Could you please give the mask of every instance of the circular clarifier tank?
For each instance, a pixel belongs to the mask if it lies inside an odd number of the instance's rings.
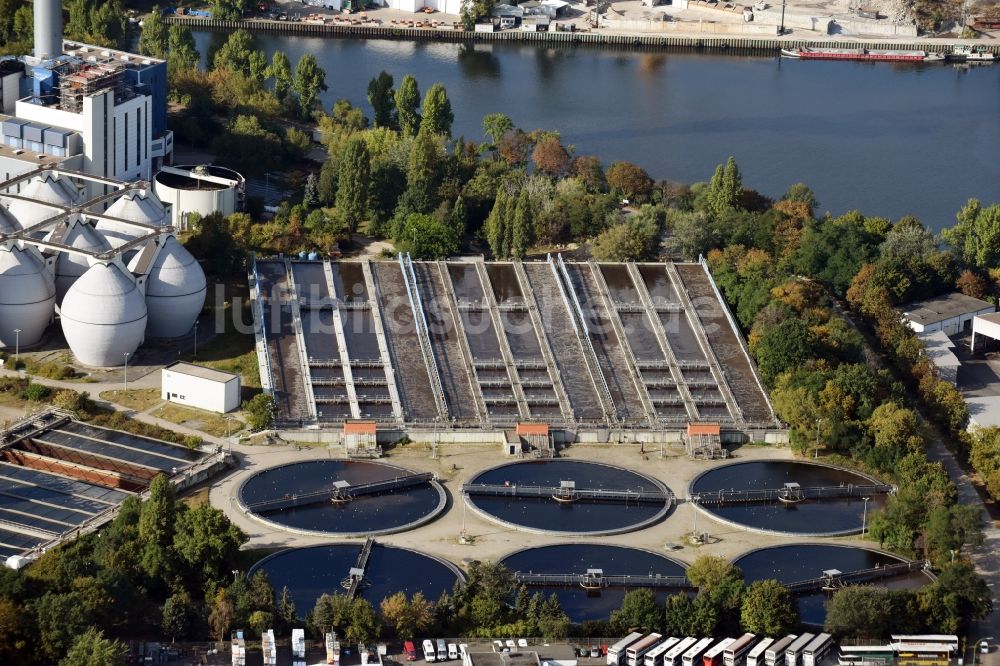
[[[483,471],[462,488],[470,508],[487,518],[513,528],[546,534],[577,535],[616,534],[643,528],[663,518],[672,507],[672,495],[665,485],[651,477],[619,467],[598,463],[569,460],[540,460],[510,463]]]
[[[288,588],[300,616],[305,616],[315,605],[317,599],[324,594],[344,594],[347,590],[351,569],[356,567],[364,545],[359,544],[334,544],[284,550],[261,560],[250,569],[247,576],[251,576],[258,570],[264,570],[278,595],[284,587]],[[464,579],[460,571],[453,565],[443,560],[408,549],[374,544],[363,567],[364,573],[357,587],[357,594],[378,608],[383,599],[398,592],[403,592],[409,597],[420,591],[428,601],[437,601],[443,592],[451,592],[456,582]]]
[[[612,611],[618,610],[627,591],[647,586],[656,593],[657,600],[662,603],[667,596],[684,590],[682,586],[670,586],[671,580],[654,581],[658,578],[675,579],[685,576],[685,566],[679,562],[652,551],[629,547],[584,543],[574,543],[534,547],[515,552],[503,558],[500,563],[517,574],[539,574],[568,578],[562,582],[544,583],[537,579],[526,586],[529,593],[541,592],[547,597],[554,593],[572,622],[576,623],[591,620],[606,620]],[[600,569],[603,583],[597,584],[593,576],[588,577],[587,572]],[[631,577],[633,584],[625,585],[620,578]]]
[[[734,564],[740,568],[747,583],[759,580],[774,579],[786,584],[820,578],[826,570],[836,569],[844,574],[902,563],[907,561],[893,555],[876,550],[850,546],[813,544],[791,544],[754,550],[736,559]],[[795,594],[803,622],[813,625],[823,625],[826,614],[826,603],[833,592],[820,590]],[[892,589],[915,589],[932,582],[933,578],[927,573],[919,570],[901,573],[897,575],[869,580],[865,584],[880,586]]]
[[[274,527],[317,535],[348,536],[384,534],[403,531],[425,523],[437,516],[446,506],[446,495],[439,483],[427,474],[419,475],[413,471],[379,462],[334,460],[314,460],[283,465],[263,470],[249,477],[238,490],[238,498],[242,507],[257,519]]]
[[[697,507],[725,523],[762,532],[786,535],[832,536],[859,533],[866,518],[885,504],[885,491],[862,493],[857,489],[879,485],[878,481],[856,472],[827,465],[794,461],[754,461],[729,464],[702,473],[692,481],[689,493],[692,498],[700,498]],[[786,484],[798,484],[799,491],[806,499],[799,501],[781,501],[774,492],[763,500],[758,492],[763,490],[782,491]],[[868,497],[867,508],[863,497]]]

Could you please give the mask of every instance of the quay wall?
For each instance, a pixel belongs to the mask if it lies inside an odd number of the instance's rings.
[[[525,32],[521,31],[481,32],[455,30],[444,28],[417,28],[370,25],[347,25],[261,20],[220,20],[168,15],[163,18],[167,24],[183,24],[195,29],[222,31],[247,30],[251,32],[276,33],[309,36],[456,42],[514,42],[550,45],[589,45],[663,49],[740,50],[748,52],[773,52],[783,48],[806,46],[838,48],[906,49],[945,52],[951,47],[948,43],[860,40],[792,39],[764,36],[690,36],[659,34],[606,34],[591,32]],[[1000,54],[1000,44],[984,44],[987,50]]]

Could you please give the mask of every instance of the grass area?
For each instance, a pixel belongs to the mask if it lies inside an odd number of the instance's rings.
[[[152,415],[189,428],[197,430],[216,437],[225,437],[227,433],[227,419],[223,416],[216,413],[174,404],[167,403],[150,413]],[[245,425],[240,419],[234,418],[230,421],[228,433],[232,435],[242,431]]]
[[[111,390],[99,393],[100,398],[128,408],[140,412],[147,410],[162,401],[160,389],[148,388],[150,389],[131,389],[126,392],[121,390]]]
[[[192,354],[184,355],[184,360],[216,369],[241,375],[243,387],[257,389],[261,387],[259,370],[254,334],[238,331],[234,321],[233,304],[240,310],[236,314],[246,329],[252,327],[252,314],[249,299],[249,290],[246,284],[232,283],[224,283],[224,302],[218,306],[215,301],[216,285],[210,285],[206,309],[212,314],[212,322],[223,321],[223,331],[203,345],[199,345],[197,357]]]
[[[205,485],[190,493],[181,498],[181,501],[185,502],[188,506],[192,508],[201,504],[205,504],[209,502],[210,486]]]

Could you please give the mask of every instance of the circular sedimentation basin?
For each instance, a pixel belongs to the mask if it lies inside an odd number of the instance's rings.
[[[317,599],[324,594],[342,594],[347,591],[349,575],[364,547],[362,543],[322,545],[284,550],[260,560],[248,572],[248,578],[259,570],[264,570],[279,597],[284,586],[288,588],[299,615],[304,617],[315,605]],[[364,574],[357,588],[357,595],[372,603],[376,610],[383,599],[401,591],[409,597],[419,591],[431,602],[437,601],[443,592],[451,592],[456,582],[465,580],[459,569],[447,561],[413,550],[375,543],[372,547],[364,569]]]
[[[890,565],[907,561],[894,555],[873,549],[843,545],[799,543],[761,548],[748,552],[733,561],[742,571],[747,584],[759,580],[774,579],[785,584],[822,577],[823,572],[833,569],[846,573]],[[826,603],[835,591],[818,591],[795,594],[802,620],[807,624],[820,626],[824,623],[826,615]],[[928,573],[921,571],[913,571],[899,575],[868,581],[867,584],[894,589],[915,589],[933,581],[933,577]]]
[[[640,529],[659,521],[668,513],[672,505],[672,495],[664,483],[643,474],[612,465],[571,460],[536,460],[509,463],[486,470],[471,479],[467,487],[481,485],[504,488],[499,494],[487,495],[465,491],[465,500],[473,510],[488,519],[511,528],[543,534],[591,536],[623,533]],[[574,501],[561,501],[554,496],[564,482],[572,482],[578,492],[624,490],[659,493],[664,496],[663,501],[648,501],[597,499],[582,496]],[[553,492],[535,496],[525,496],[533,488],[552,488]]]
[[[862,496],[840,497],[831,489],[830,496],[790,503],[777,500],[744,502],[732,500],[722,504],[712,504],[706,501],[695,502],[697,509],[728,525],[759,532],[784,536],[840,536],[861,533],[865,520],[885,504],[886,494],[870,493],[867,506]],[[730,491],[734,500],[743,492],[767,489],[782,489],[786,483],[797,483],[802,489],[817,488],[836,489],[857,486],[879,485],[879,481],[858,472],[824,464],[799,461],[749,461],[729,464],[711,469],[697,476],[690,484],[689,496],[693,498]]]
[[[386,534],[409,530],[430,521],[445,509],[447,501],[445,491],[436,480],[370,494],[361,494],[347,501],[336,501],[325,492],[337,484],[347,488],[414,475],[411,470],[380,462],[336,460],[314,460],[280,465],[257,472],[244,481],[236,494],[242,509],[256,520],[275,528],[308,535],[345,537]],[[279,507],[305,495],[315,500],[293,507],[255,510],[269,502]]]
[[[682,563],[652,551],[638,548],[590,543],[569,543],[528,548],[512,553],[501,559],[500,563],[516,573],[528,574],[585,575],[590,570],[601,569],[603,576],[632,576],[645,578],[650,576],[679,577],[685,575],[685,567]],[[547,597],[554,593],[572,622],[576,623],[592,620],[606,620],[614,610],[618,609],[626,593],[643,585],[627,586],[621,584],[586,588],[582,582],[552,584],[533,584],[526,586],[529,593],[541,592]],[[679,592],[682,588],[653,587],[658,600],[661,604],[667,596]]]

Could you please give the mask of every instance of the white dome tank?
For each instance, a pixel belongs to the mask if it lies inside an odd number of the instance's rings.
[[[125,354],[133,354],[142,342],[147,322],[147,308],[143,296],[131,278],[118,265],[98,263],[86,271],[70,288],[63,299],[60,312],[63,333],[75,357],[83,364],[96,367],[116,367],[125,364]]]
[[[73,283],[91,267],[93,261],[87,257],[66,252],[60,252],[56,262],[55,277],[57,304],[61,304],[66,293]],[[109,243],[88,224],[81,222],[77,222],[67,231],[60,240],[62,244],[90,252],[104,252],[112,250]],[[48,240],[52,240],[53,232]]]
[[[12,349],[18,344],[23,347],[37,344],[52,318],[55,300],[55,287],[51,276],[43,265],[31,252],[14,247],[0,249],[0,345]],[[17,335],[14,329],[21,329]]]
[[[25,197],[29,197],[39,202],[46,202],[64,206],[70,206],[77,202],[78,194],[73,186],[61,179],[56,178],[51,175],[35,178],[28,182],[17,194]],[[22,228],[27,228],[59,213],[58,209],[19,199],[8,199],[8,210],[16,219]]]
[[[0,234],[10,234],[22,230],[16,219],[3,205],[0,205]]]
[[[153,338],[175,338],[188,334],[204,304],[206,292],[206,280],[203,270],[192,255],[172,236],[168,236],[149,269],[145,289],[148,314],[147,333]],[[142,259],[141,253],[129,266],[130,271],[136,272]]]
[[[166,213],[162,204],[152,191],[126,193],[116,200],[104,213],[109,216],[157,226],[163,226],[167,224]],[[105,220],[98,220],[96,227],[107,239],[113,248],[117,248],[131,240],[147,234],[144,230],[117,222]]]

